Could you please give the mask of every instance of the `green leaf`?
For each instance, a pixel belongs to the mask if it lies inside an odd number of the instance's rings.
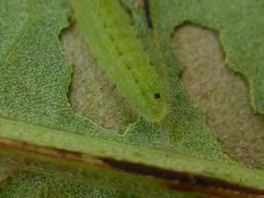
[[[263,114],[263,72],[262,65],[261,67],[263,56],[263,29],[259,27],[263,27],[263,20],[261,16],[263,12],[263,1],[259,0],[250,1],[246,0],[238,1],[239,0],[227,1],[214,0],[212,1],[196,1],[190,0],[185,2],[173,1],[168,1],[165,3],[157,2],[153,3],[158,12],[154,18],[159,26],[158,31],[165,36],[168,32],[172,32],[175,27],[187,21],[212,29],[219,33],[220,39],[227,59],[230,67],[235,71],[244,75],[249,83],[251,96],[251,103],[255,110]],[[170,13],[162,15],[159,13]]]
[[[256,10],[262,10],[257,1],[237,3],[234,9],[228,9],[227,1],[213,1],[218,4],[204,2],[188,1],[189,4],[176,1],[155,1],[151,2],[152,15],[155,29],[153,38],[151,32],[146,28],[144,14],[140,8],[135,8],[132,1],[124,1],[126,8],[131,11],[132,19],[144,46],[152,59],[159,66],[166,69],[164,78],[168,78],[171,95],[169,101],[171,109],[165,120],[155,124],[147,122],[141,119],[136,120],[128,118],[132,124],[124,124],[119,131],[107,129],[101,126],[100,122],[91,121],[89,117],[82,117],[73,112],[67,97],[71,80],[71,74],[78,67],[69,53],[66,58],[59,43],[59,33],[70,24],[67,20],[71,17],[70,6],[66,0],[51,1],[19,0],[8,1],[0,0],[0,133],[1,159],[0,163],[3,168],[0,197],[50,197],[52,193],[56,197],[85,197],[89,196],[100,197],[132,197],[136,196],[169,197],[177,196],[188,197],[199,197],[207,188],[200,180],[209,182],[213,191],[227,195],[239,191],[246,193],[260,193],[264,185],[264,171],[247,168],[227,158],[221,151],[215,136],[206,124],[205,117],[201,110],[194,106],[179,83],[179,77],[180,69],[174,59],[170,46],[170,36],[175,26],[180,25],[183,21],[195,19],[193,22],[225,31],[226,52],[234,64],[244,62],[238,52],[234,52],[237,43],[227,43],[234,38],[227,32],[234,28],[221,17],[206,15],[199,8],[209,6],[211,10],[224,16],[240,9],[252,6]],[[262,80],[253,76],[254,65],[248,68],[249,79]],[[84,89],[86,95],[91,90],[80,83],[73,90]],[[63,50],[71,48],[71,44],[63,44]],[[233,188],[229,182],[242,187]],[[194,193],[180,192],[187,189]],[[70,65],[69,60],[74,63],[74,68]],[[213,183],[220,182],[220,187]],[[73,42],[80,38],[73,38]],[[81,62],[79,68],[85,63]],[[247,67],[239,65],[242,69]]]
[[[220,1],[216,0],[208,2],[206,1],[195,2],[190,0],[185,2],[171,1],[162,2],[154,1],[152,10],[154,23],[157,26],[156,31],[162,47],[162,50],[167,58],[167,65],[172,65],[180,70],[185,67],[190,67],[186,73],[194,72],[192,76],[188,76],[193,83],[187,92],[197,92],[195,93],[188,93],[192,100],[196,100],[198,104],[206,112],[208,125],[218,136],[224,148],[224,152],[231,153],[232,157],[241,160],[249,166],[263,167],[264,150],[263,143],[263,122],[260,105],[263,100],[260,99],[264,91],[261,84],[262,77],[261,66],[262,62],[261,57],[264,48],[261,41],[263,39],[261,35],[263,20],[260,13],[264,12],[263,11],[262,1]],[[173,52],[171,35],[175,34],[188,25],[199,27],[203,30],[209,30],[214,33],[217,41],[213,41],[207,38],[206,34],[202,35],[198,28],[197,33],[192,33],[192,28],[189,35],[187,30],[186,37],[182,36],[182,41],[175,39],[174,49],[178,42],[179,47],[178,52]],[[213,47],[211,57],[201,53],[215,42],[219,42],[221,46]],[[180,63],[176,65],[173,59],[174,54],[178,55],[177,59]],[[201,46],[197,47],[200,40]],[[239,138],[239,141],[232,141]],[[245,88],[245,84],[250,86]],[[196,48],[196,51],[191,49]]]

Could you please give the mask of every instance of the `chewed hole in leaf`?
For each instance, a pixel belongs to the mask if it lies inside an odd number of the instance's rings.
[[[123,98],[118,93],[114,84],[110,83],[98,65],[95,59],[89,51],[89,50],[79,33],[75,25],[72,25],[71,27],[63,31],[60,38],[62,47],[65,55],[69,60],[70,64],[72,64],[72,77],[68,97],[72,108],[75,114],[85,117],[99,124],[100,126],[114,130],[119,130],[125,127],[128,123],[133,122],[135,118],[131,110],[127,106]]]
[[[243,78],[239,75],[233,72],[228,66],[228,62],[225,58],[218,39],[213,31],[189,24],[184,24],[176,30],[173,39],[173,46],[175,55],[184,68],[182,75],[181,82],[187,93],[191,101],[203,109],[206,115],[207,123],[210,128],[215,132],[225,153],[249,166],[264,166],[264,135],[263,131],[264,127],[264,120],[259,116],[254,114],[249,102],[248,88]]]

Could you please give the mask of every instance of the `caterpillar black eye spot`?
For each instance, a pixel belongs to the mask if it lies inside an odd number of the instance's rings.
[[[161,97],[159,93],[155,93],[154,96],[155,100],[156,99],[162,98]]]

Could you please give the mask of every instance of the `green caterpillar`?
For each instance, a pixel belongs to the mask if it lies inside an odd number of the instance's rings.
[[[119,0],[72,0],[72,4],[78,27],[85,41],[89,46],[90,50],[97,60],[100,66],[112,83],[114,83],[121,94],[127,101],[129,105],[133,108],[138,115],[151,122],[156,122],[163,119],[166,113],[166,105],[165,98],[159,77],[155,69],[150,65],[150,61],[148,55],[144,51],[140,42],[136,37],[135,31],[130,23],[129,18],[118,1]]]

